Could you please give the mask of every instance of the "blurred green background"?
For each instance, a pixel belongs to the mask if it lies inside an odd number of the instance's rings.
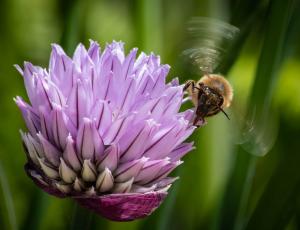
[[[73,0],[0,0],[0,7],[0,170],[0,229],[202,229],[300,229],[300,52],[300,3],[296,0],[164,0]],[[148,53],[152,51],[161,56],[162,62],[172,66],[169,78],[179,76],[181,84],[188,79],[198,79],[182,61],[181,54],[188,42],[186,34],[186,23],[192,16],[208,16],[228,22],[240,28],[240,33],[217,71],[226,75],[233,86],[235,95],[229,122],[222,114],[209,119],[206,126],[196,131],[191,140],[195,141],[196,149],[184,158],[185,163],[174,173],[182,178],[172,186],[167,199],[155,213],[146,219],[127,223],[110,222],[75,205],[71,200],[54,198],[40,191],[24,173],[23,166],[26,160],[22,147],[19,132],[20,128],[25,129],[21,116],[12,99],[16,94],[26,97],[22,79],[12,65],[21,64],[25,59],[45,68],[48,64],[51,43],[60,43],[64,48],[71,55],[77,43],[81,42],[87,45],[90,38],[99,42],[102,47],[113,40],[123,40],[126,44],[126,50],[136,47]]]

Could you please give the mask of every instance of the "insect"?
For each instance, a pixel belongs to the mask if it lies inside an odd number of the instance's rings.
[[[182,53],[189,58],[199,71],[200,70],[203,76],[197,82],[193,80],[188,80],[184,86],[183,90],[187,92],[189,96],[188,98],[193,102],[195,109],[193,124],[194,125],[199,127],[205,123],[205,118],[211,116],[215,115],[221,112],[229,119],[229,117],[224,109],[229,107],[232,101],[233,95],[233,90],[230,84],[222,75],[213,73],[219,65],[226,53],[232,41],[238,33],[239,29],[227,23],[217,20],[209,18],[204,18],[194,18],[189,22],[188,31],[191,38],[190,45],[192,48],[187,49]]]
[[[193,80],[186,81],[184,88],[188,93],[196,109],[195,112],[195,118],[192,124],[196,126],[205,122],[204,118],[215,115],[221,112],[229,119],[229,117],[224,109],[229,107],[231,103],[233,96],[233,91],[231,86],[229,82],[223,77],[220,75],[213,74],[209,75],[204,75],[197,83]]]

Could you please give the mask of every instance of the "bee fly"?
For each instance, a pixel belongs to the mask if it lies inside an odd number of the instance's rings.
[[[229,119],[229,117],[224,110],[224,109],[229,107],[232,101],[233,95],[233,91],[229,82],[221,75],[213,73],[219,65],[231,45],[233,40],[239,31],[239,29],[232,25],[215,19],[199,17],[200,18],[193,18],[189,23],[188,31],[191,36],[191,40],[189,43],[189,48],[183,52],[202,73],[203,77],[198,81],[190,80],[187,81],[183,89],[188,93],[189,97],[183,100],[189,99],[193,102],[195,109],[193,124],[198,127],[205,123],[205,118],[211,116],[215,115],[221,112]]]
[[[233,96],[233,91],[231,86],[229,82],[225,78],[220,75],[212,74],[214,75],[206,75],[201,78],[196,84],[194,80],[188,80],[184,86],[184,90],[187,91],[195,107],[195,118],[193,122],[193,125],[203,124],[205,122],[204,118],[215,115],[221,112],[229,119],[229,117],[224,110],[224,109],[229,107],[231,103]]]

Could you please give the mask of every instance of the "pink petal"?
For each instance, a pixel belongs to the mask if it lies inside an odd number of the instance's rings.
[[[88,50],[88,54],[91,59],[96,66],[99,62],[100,54],[100,48],[98,43],[92,40],[90,40],[90,46]]]
[[[169,156],[172,162],[180,160],[183,156],[195,148],[193,145],[195,143],[191,142],[193,143],[183,143],[179,145],[173,150],[172,151],[168,156],[168,158]]]
[[[170,163],[171,162],[167,159],[163,159],[161,160],[155,160],[146,162],[145,164],[137,176],[136,175],[135,182],[137,182],[139,184],[146,184],[155,179],[157,175],[163,167],[164,167]]]
[[[119,148],[117,144],[112,143],[109,147],[105,149],[103,159],[101,159],[101,161],[98,166],[98,171],[102,171],[106,168],[107,168],[112,172],[116,169],[118,164],[120,152]],[[100,160],[99,158],[98,160]]]
[[[104,144],[101,137],[98,132],[96,128],[94,123],[89,119],[88,118],[84,118],[83,120],[83,124],[80,126],[77,137],[76,142],[77,151],[83,159],[89,159],[94,160],[99,158],[99,156],[103,155],[104,148]]]
[[[37,135],[43,147],[44,153],[47,160],[53,165],[57,167],[59,164],[59,158],[60,158],[62,154],[61,153],[58,149],[45,139],[41,133],[38,133]]]
[[[78,157],[75,151],[74,141],[70,135],[68,135],[68,137],[66,139],[66,145],[65,149],[63,153],[63,157],[64,159],[75,171],[80,172],[82,166]]]
[[[60,106],[55,106],[53,112],[52,117],[53,115],[52,126],[54,140],[57,146],[58,146],[62,149],[65,149],[66,143],[66,139],[69,133],[69,131],[67,128],[66,123],[64,117],[64,115]]]
[[[100,99],[96,101],[91,111],[91,117],[95,123],[96,125],[96,127],[99,131],[102,136],[106,130],[111,126],[112,120],[112,112],[110,107],[106,100],[104,101]]]
[[[140,171],[146,162],[147,162],[148,158],[143,157],[143,158],[129,162],[119,165],[115,172],[114,173],[115,181],[118,182],[123,182],[128,180],[136,176]]]
[[[155,121],[151,119],[146,121],[144,126],[142,130],[137,134],[135,138],[126,149],[125,149],[121,158],[121,161],[124,162],[129,161],[140,158],[143,154],[146,147],[146,143],[151,139],[153,132],[153,130],[157,128],[157,125]]]
[[[111,127],[104,133],[103,138],[105,144],[108,145],[112,143],[112,142],[116,142],[123,136],[125,131],[127,130],[129,125],[130,125],[133,118],[133,116],[132,115],[128,115],[128,116],[120,118],[112,123]]]
[[[150,193],[138,194],[132,194],[128,193],[122,194],[114,194],[97,197],[81,198],[75,198],[76,201],[83,206],[94,211],[99,214],[111,220],[116,221],[129,221],[145,217],[151,214],[162,202],[166,198],[167,193],[155,192],[148,192]]]

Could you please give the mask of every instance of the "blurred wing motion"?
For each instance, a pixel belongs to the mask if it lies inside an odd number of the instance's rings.
[[[188,24],[189,48],[183,51],[183,55],[186,56],[192,60],[193,64],[197,66],[202,73],[213,73],[219,65],[222,60],[226,54],[233,41],[236,37],[239,32],[238,28],[225,22],[210,18],[201,17],[197,17],[190,20]]]
[[[210,18],[198,17],[190,20],[188,24],[188,48],[183,51],[183,55],[188,58],[188,63],[192,63],[202,75],[206,75],[214,73],[227,56],[239,32],[238,28],[225,22]],[[236,108],[233,108],[232,120],[233,124],[237,129],[236,135],[237,143],[247,152],[258,156],[262,156],[269,152],[274,144],[277,134],[277,122],[268,118],[262,121],[260,117],[257,117],[255,109],[250,110],[250,116],[246,116],[241,114],[237,114]]]
[[[234,119],[238,129],[237,135],[236,139],[238,144],[247,152],[257,156],[263,156],[267,154],[272,148],[274,144],[277,137],[278,131],[278,122],[275,117],[274,114],[263,121],[258,122],[256,116],[256,112],[254,108],[248,117],[241,114],[235,114]]]

